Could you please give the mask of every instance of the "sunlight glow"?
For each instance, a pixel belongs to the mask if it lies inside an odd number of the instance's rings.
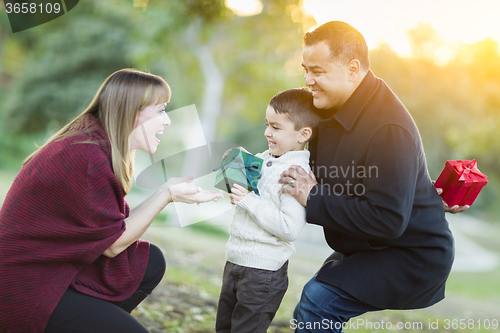
[[[351,24],[363,34],[370,49],[376,48],[380,43],[388,43],[395,52],[402,56],[410,56],[411,50],[406,32],[418,26],[419,22],[428,22],[439,34],[443,40],[443,46],[435,53],[436,63],[443,63],[452,58],[456,46],[461,43],[471,44],[489,37],[500,42],[500,21],[497,16],[500,11],[500,1],[496,0],[456,0],[452,1],[442,0],[427,0],[411,1],[389,0],[374,1],[370,0],[347,1],[329,0],[303,0],[302,4],[304,11],[313,16],[319,24],[334,20],[340,20]]]
[[[261,13],[263,9],[263,3],[259,0],[225,0],[225,4],[227,8],[231,9],[236,15],[241,16],[251,16],[256,15]]]
[[[145,11],[148,5],[149,0],[134,0],[134,7],[137,7],[142,8],[143,11]]]

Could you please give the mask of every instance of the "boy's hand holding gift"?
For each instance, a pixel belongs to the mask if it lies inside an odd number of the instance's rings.
[[[220,167],[213,171],[218,171],[216,177],[214,186],[230,194],[229,199],[231,203],[236,204],[243,199],[243,197],[251,191],[258,195],[259,193],[257,186],[260,176],[263,160],[249,153],[243,147],[237,147],[225,152]]]
[[[229,196],[230,200],[233,205],[237,205],[250,191],[247,189],[235,183],[233,186],[233,188],[231,190],[231,194],[229,194]]]
[[[230,148],[232,149],[229,149],[223,154],[222,159],[224,160],[234,148]],[[244,148],[245,147],[240,146],[235,149],[238,149],[249,154],[251,153]]]
[[[441,195],[446,212],[457,213],[463,211],[469,207],[475,200],[481,190],[487,183],[487,176],[479,171],[476,160],[454,160],[445,162],[445,167],[439,176],[434,185],[440,195]]]

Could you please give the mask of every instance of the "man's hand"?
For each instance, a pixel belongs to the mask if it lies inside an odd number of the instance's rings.
[[[237,184],[233,184],[233,188],[231,190],[231,194],[229,194],[229,196],[230,200],[233,205],[237,205],[250,191],[247,189]]]
[[[461,206],[456,205],[451,207],[441,198],[442,200],[445,212],[453,213],[454,214],[462,212],[466,210],[470,207],[469,205]],[[444,190],[440,188],[436,188],[437,191],[440,196]]]
[[[294,197],[306,208],[308,196],[311,190],[317,183],[316,179],[312,171],[308,174],[302,167],[296,165],[292,165],[288,170],[283,172],[279,181],[279,183],[284,184],[290,186],[283,186],[282,193],[290,194]]]

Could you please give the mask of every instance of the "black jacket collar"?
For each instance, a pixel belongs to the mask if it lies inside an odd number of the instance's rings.
[[[359,86],[341,108],[331,118],[324,121],[330,122],[333,117],[346,131],[350,131],[366,105],[377,89],[379,82],[371,70],[369,70]]]

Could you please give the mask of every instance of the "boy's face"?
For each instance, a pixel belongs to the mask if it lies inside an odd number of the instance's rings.
[[[300,130],[295,130],[294,124],[290,120],[286,114],[279,114],[269,105],[266,110],[266,125],[265,136],[268,141],[269,151],[272,156],[280,156],[289,151],[296,150],[300,150],[304,149],[305,143],[303,140]]]

